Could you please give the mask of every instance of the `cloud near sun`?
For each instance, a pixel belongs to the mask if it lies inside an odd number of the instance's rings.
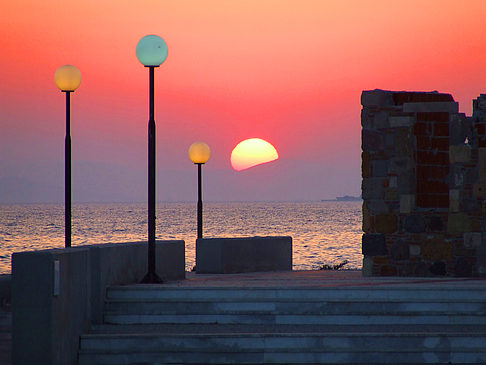
[[[277,151],[273,145],[266,141],[258,138],[252,138],[243,141],[236,145],[231,154],[231,164],[234,170],[241,171],[255,166],[273,161],[279,158]]]

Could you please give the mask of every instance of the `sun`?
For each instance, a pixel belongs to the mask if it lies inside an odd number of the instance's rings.
[[[274,146],[265,140],[258,138],[251,138],[238,143],[231,153],[231,164],[234,170],[240,171],[259,165],[273,161],[278,159],[279,157],[278,153]]]

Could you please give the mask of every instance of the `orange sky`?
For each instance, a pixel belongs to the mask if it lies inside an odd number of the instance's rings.
[[[452,93],[463,112],[471,113],[471,100],[486,89],[486,1],[388,1],[223,0],[219,1],[102,1],[0,0],[0,50],[0,179],[16,177],[51,186],[63,184],[64,100],[53,81],[54,71],[63,64],[74,64],[82,71],[82,84],[72,98],[73,167],[74,200],[96,200],[104,196],[101,191],[117,177],[112,200],[145,199],[148,103],[147,94],[148,71],[136,60],[135,49],[138,39],[147,34],[158,34],[166,40],[169,50],[168,60],[156,71],[156,119],[158,131],[158,167],[161,187],[158,194],[160,200],[191,200],[194,195],[191,182],[181,187],[179,179],[193,179],[193,166],[187,161],[187,148],[193,141],[202,140],[211,146],[212,158],[205,168],[208,181],[206,198],[214,200],[243,199],[320,199],[360,192],[360,92],[365,89],[435,90]],[[229,159],[232,148],[241,140],[259,136],[277,147],[280,157],[273,168],[270,164],[239,174],[231,170]],[[274,187],[284,177],[287,183]],[[234,186],[223,191],[219,185]],[[252,183],[261,190],[251,190]]]

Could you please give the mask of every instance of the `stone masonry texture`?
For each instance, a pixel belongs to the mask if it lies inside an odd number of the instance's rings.
[[[361,94],[363,231],[362,245],[363,261],[363,274],[369,276],[399,275],[410,276],[486,276],[486,94],[482,94],[473,101],[473,115],[469,116],[459,112],[458,104],[450,94],[435,92],[418,92],[371,90]]]

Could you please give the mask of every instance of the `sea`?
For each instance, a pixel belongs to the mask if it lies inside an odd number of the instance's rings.
[[[227,237],[271,236],[291,236],[293,240],[293,270],[316,270],[325,265],[332,266],[348,261],[342,268],[347,269],[360,269],[362,265],[361,242],[362,228],[361,201],[321,201],[317,202],[242,202],[204,203],[203,220],[204,238]],[[39,250],[64,247],[64,204],[29,204],[27,205],[0,205],[0,274],[8,274],[11,270],[11,256],[13,252]],[[85,203],[72,205],[72,247],[93,244],[147,241],[147,207],[145,203]],[[157,207],[156,236],[157,240],[184,240],[186,247],[186,270],[191,271],[195,264],[195,243],[197,232],[197,209],[195,203],[171,203],[158,202]]]

